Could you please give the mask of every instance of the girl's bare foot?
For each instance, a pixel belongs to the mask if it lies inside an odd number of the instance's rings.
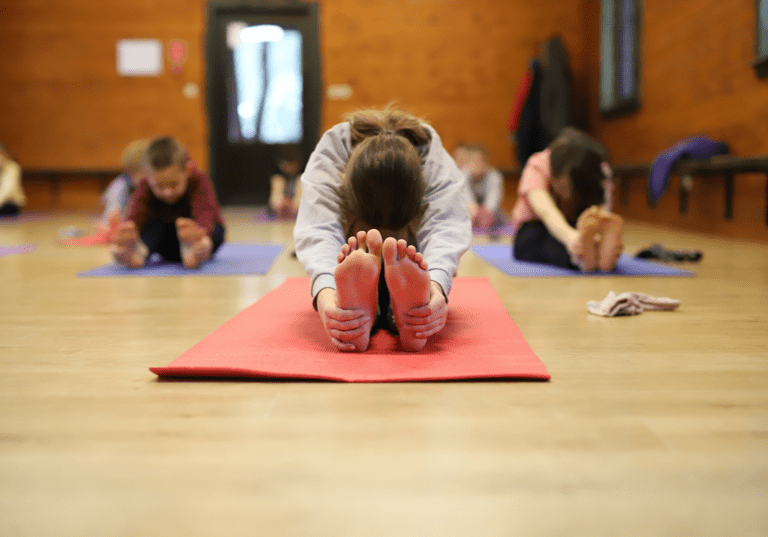
[[[599,215],[600,223],[600,233],[601,239],[598,252],[598,267],[600,271],[607,272],[613,270],[619,259],[623,248],[623,220],[619,215],[605,211],[601,211]]]
[[[408,246],[405,240],[398,241],[390,237],[385,240],[382,249],[386,282],[389,290],[394,313],[395,321],[400,333],[400,340],[406,351],[420,351],[425,345],[427,340],[417,338],[403,329],[405,325],[405,316],[411,309],[429,304],[430,295],[430,278],[427,270],[428,266],[421,253],[416,252],[415,246]]]
[[[110,237],[110,248],[116,262],[134,269],[144,266],[149,253],[148,248],[141,241],[135,224],[131,221],[126,221],[116,225]]]
[[[192,219],[184,218],[177,218],[176,223],[177,235],[179,239],[182,262],[186,268],[193,269],[197,268],[200,264],[210,258],[213,248],[213,244],[211,239],[203,228]]]
[[[376,317],[378,302],[378,282],[381,270],[382,237],[380,232],[374,229],[367,232],[361,231],[354,237],[350,237],[347,244],[344,244],[338,256],[339,263],[334,272],[338,305],[341,309],[363,309],[371,320],[366,324],[364,334],[349,343],[354,344],[356,351],[360,352],[367,349],[370,341],[370,332]]]
[[[598,260],[598,252],[597,243],[599,236],[601,223],[598,210],[593,207],[583,212],[579,217],[577,224],[581,245],[582,261],[582,269],[585,271],[593,271],[597,268]]]

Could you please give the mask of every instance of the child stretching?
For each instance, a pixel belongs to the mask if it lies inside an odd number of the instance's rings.
[[[567,127],[545,150],[530,157],[523,171],[518,190],[518,199],[512,211],[513,224],[516,230],[514,242],[514,257],[520,260],[546,263],[569,268],[579,268],[586,271],[611,271],[615,266],[623,249],[622,238],[623,219],[609,211],[612,188],[610,168],[606,161],[607,152],[603,146],[583,132]]]
[[[4,144],[0,143],[0,216],[18,216],[26,202],[26,197],[22,188],[21,179],[21,169],[18,163],[12,160],[7,151]]]
[[[504,194],[504,180],[500,171],[490,165],[488,153],[484,147],[479,145],[469,145],[467,149],[467,164],[463,170],[466,175],[469,209],[473,227],[485,230],[503,225],[506,219],[502,205]]]
[[[301,161],[301,152],[297,146],[283,146],[280,151],[277,164],[277,169],[270,179],[271,188],[268,211],[273,216],[291,219],[296,217],[301,197],[300,177]]]
[[[204,261],[210,258],[224,241],[224,229],[222,216],[213,187],[206,175],[194,167],[182,146],[174,138],[162,137],[152,141],[147,148],[144,161],[146,180],[139,184],[129,201],[124,221],[117,224],[110,234],[111,248],[116,261],[132,268],[142,267],[151,253],[158,253],[167,261],[180,261],[188,268],[196,268]]]
[[[138,185],[144,178],[144,154],[148,144],[148,140],[135,140],[128,145],[123,154],[122,159],[123,172],[112,181],[102,195],[102,202],[104,210],[97,226],[101,231],[107,232],[110,226],[110,221],[118,217],[122,218],[131,195]]]
[[[464,193],[464,179],[433,128],[410,114],[388,107],[382,110],[370,110],[354,113],[325,133],[310,158],[302,177],[303,195],[294,232],[297,255],[310,277],[314,305],[333,344],[343,351],[363,351],[368,347],[371,330],[379,325],[399,334],[403,348],[412,351],[421,350],[430,336],[442,330],[447,320],[447,299],[460,257],[470,246],[471,228]]]

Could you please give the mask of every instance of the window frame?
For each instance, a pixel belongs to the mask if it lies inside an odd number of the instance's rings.
[[[642,0],[601,0],[600,27],[600,68],[599,91],[599,108],[603,117],[607,119],[630,115],[638,110],[641,104],[641,76]],[[633,22],[633,35],[629,36],[623,35],[622,10],[626,2],[631,3]],[[622,55],[621,44],[627,39],[631,39],[631,66],[622,65]],[[622,93],[622,73],[631,75],[631,89]],[[609,48],[606,37],[610,39]],[[607,19],[610,10],[610,20]],[[609,89],[605,84],[610,84]]]
[[[755,0],[755,58],[752,65],[758,78],[763,78],[768,77],[768,30],[764,36],[765,42],[761,43],[761,36],[763,36],[763,27],[768,26],[768,18],[765,20],[762,19],[762,8],[766,9],[766,18],[768,15],[768,0]]]

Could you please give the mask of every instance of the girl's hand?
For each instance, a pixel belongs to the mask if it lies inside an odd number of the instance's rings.
[[[356,346],[350,342],[364,334],[367,329],[366,324],[372,322],[362,309],[352,310],[341,309],[338,305],[336,291],[330,288],[324,288],[317,294],[317,309],[326,332],[335,346],[343,351],[354,351]]]
[[[406,323],[403,329],[412,333],[415,338],[422,339],[429,337],[441,331],[446,324],[448,308],[446,299],[441,286],[432,280],[430,288],[430,300],[427,305],[414,308],[407,312],[406,317]]]
[[[577,232],[572,238],[567,241],[565,245],[568,252],[572,260],[579,260],[583,258],[582,242],[580,236]]]

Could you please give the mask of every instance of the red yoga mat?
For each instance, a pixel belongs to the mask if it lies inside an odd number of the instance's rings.
[[[369,349],[363,353],[348,353],[337,350],[327,336],[317,313],[312,309],[308,278],[289,278],[282,285],[239,313],[167,366],[149,369],[160,376],[189,377],[237,377],[333,380],[351,382],[427,381],[465,379],[515,379],[548,380],[550,376],[545,366],[534,353],[506,311],[499,297],[486,278],[456,278],[450,297],[448,321],[444,330],[429,339],[423,351],[414,353],[402,350],[396,337],[381,329],[372,336]]]

